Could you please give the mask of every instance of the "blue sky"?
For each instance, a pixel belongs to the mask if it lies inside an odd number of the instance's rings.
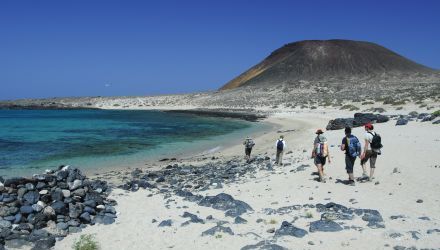
[[[95,96],[146,95],[214,90],[266,57],[270,52],[287,43],[306,39],[349,39],[375,42],[415,61],[433,68],[440,69],[440,1],[392,1],[338,1],[228,1],[110,1],[79,0],[71,1],[26,1],[2,0],[0,6],[0,99],[35,98],[65,96]]]

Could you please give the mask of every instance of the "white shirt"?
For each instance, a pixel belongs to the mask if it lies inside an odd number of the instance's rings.
[[[366,132],[364,138],[366,140],[370,143],[368,144],[371,144],[373,139],[373,135],[376,133],[373,131],[369,132]],[[369,145],[365,145],[365,149],[367,150],[370,149]]]

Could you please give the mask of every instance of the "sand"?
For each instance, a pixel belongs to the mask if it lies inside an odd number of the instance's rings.
[[[223,216],[224,212],[205,207],[183,200],[179,197],[170,197],[174,201],[169,202],[160,194],[141,189],[136,192],[131,192],[115,189],[110,196],[119,202],[116,208],[119,216],[113,225],[96,225],[85,228],[81,233],[71,234],[56,244],[55,249],[69,249],[81,234],[94,234],[102,249],[239,249],[250,244],[255,244],[263,240],[274,241],[273,233],[266,232],[270,229],[278,229],[283,221],[291,221],[299,217],[293,224],[308,231],[310,222],[319,220],[319,215],[315,209],[302,209],[282,215],[265,213],[264,209],[271,208],[275,209],[286,206],[334,202],[348,207],[378,210],[383,216],[385,228],[371,229],[360,218],[345,222],[347,226],[361,227],[362,230],[350,229],[337,232],[312,232],[302,238],[284,236],[277,239],[275,243],[289,249],[391,249],[397,245],[409,247],[414,246],[418,248],[440,248],[440,233],[427,234],[427,229],[440,229],[440,184],[439,180],[440,176],[440,128],[432,123],[411,122],[405,126],[395,126],[395,121],[376,125],[376,131],[381,134],[384,146],[383,153],[377,160],[376,179],[372,182],[358,183],[354,186],[348,186],[338,182],[347,179],[344,163],[344,156],[338,147],[343,136],[343,130],[325,132],[329,142],[332,161],[325,169],[328,179],[327,183],[317,182],[312,174],[316,170],[310,157],[314,133],[317,128],[324,128],[329,119],[352,116],[353,112],[343,111],[314,110],[309,112],[299,111],[282,112],[274,114],[264,121],[272,126],[270,130],[255,137],[256,146],[252,154],[265,155],[275,159],[275,141],[281,133],[285,136],[287,147],[284,159],[285,166],[277,166],[274,171],[261,171],[251,178],[232,184],[228,184],[221,188],[198,193],[204,195],[214,195],[223,192],[249,204],[255,211],[241,216],[249,222],[245,224],[233,224],[233,218]],[[180,217],[186,211],[195,214],[204,219],[211,214],[215,219],[230,222],[224,226],[230,227],[236,235],[232,236],[224,233],[213,236],[201,236],[202,232],[216,225],[216,220],[212,221],[207,220],[205,224],[191,224],[187,226],[180,225],[188,219]],[[211,153],[206,152],[190,156],[183,161],[187,163],[194,163],[202,156],[216,156],[224,159],[243,154],[242,138],[237,138],[237,144]],[[158,227],[158,223],[166,219],[173,219],[172,227]],[[352,133],[362,139],[364,133],[363,128],[355,128]],[[362,172],[358,159],[355,165],[355,177],[360,176]],[[310,165],[305,171],[291,172],[301,164]],[[418,231],[419,241],[413,238],[410,231]],[[403,219],[390,220],[392,215],[404,215]],[[398,237],[392,238],[393,233],[401,233]],[[431,220],[420,220],[425,215]],[[424,203],[416,203],[419,198]],[[153,223],[153,218],[159,222]]]

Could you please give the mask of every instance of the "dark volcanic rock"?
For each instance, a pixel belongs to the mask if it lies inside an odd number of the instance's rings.
[[[310,223],[310,226],[309,231],[312,232],[318,231],[325,232],[335,232],[342,231],[343,229],[339,224],[333,221],[327,220],[318,220],[320,221],[315,221]]]
[[[218,225],[216,226],[211,228],[203,232],[202,231],[202,236],[211,235],[215,235],[217,233],[226,233],[230,235],[235,235],[230,227],[224,227],[220,225]]]
[[[260,242],[254,245],[248,245],[241,248],[241,250],[287,250],[287,248],[285,248],[279,245],[265,241],[260,241]]]
[[[408,124],[408,120],[403,118],[401,118],[396,121],[396,126],[407,125]]]
[[[253,210],[248,204],[244,202],[239,200],[235,200],[232,196],[224,193],[221,193],[215,196],[207,196],[201,200],[200,200],[198,204],[202,206],[212,207],[213,208],[219,210],[227,211],[228,215],[233,217],[238,216],[248,211],[252,211]],[[228,211],[232,211],[230,212],[228,214]]]
[[[181,216],[184,218],[189,218],[191,219],[187,222],[195,223],[199,223],[204,224],[204,220],[200,218],[196,215],[188,212],[183,212],[185,213]]]
[[[389,121],[389,117],[382,115],[378,114],[366,113],[356,113],[353,118],[339,118],[332,120],[330,120],[326,128],[328,130],[335,130],[342,129],[346,127],[357,127],[362,126],[368,123],[381,123]]]
[[[170,219],[166,220],[164,220],[161,222],[160,223],[158,226],[159,227],[168,227],[172,226],[172,220]]]
[[[303,229],[298,228],[294,226],[290,223],[286,221],[283,221],[281,227],[277,230],[275,232],[275,236],[286,236],[286,235],[295,237],[300,238],[304,237],[307,233],[307,231]]]

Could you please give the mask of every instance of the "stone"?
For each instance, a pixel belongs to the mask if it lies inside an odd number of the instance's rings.
[[[44,195],[48,194],[49,191],[47,190],[40,190],[39,193],[40,195]]]
[[[268,242],[270,241],[263,240],[265,241],[261,241],[256,244],[252,245],[248,245],[241,248],[241,250],[279,250],[286,250],[289,248],[285,248],[279,245],[272,243]]]
[[[80,188],[82,186],[83,182],[82,180],[74,180],[73,182],[69,182],[68,185],[70,190],[74,190]]]
[[[37,250],[50,249],[55,246],[56,241],[55,238],[56,237],[48,237],[46,238],[37,240],[34,245],[31,249],[32,250]]]
[[[217,225],[203,232],[202,231],[202,236],[212,235],[212,236],[216,234],[217,233],[225,233],[231,235],[235,235],[230,227],[224,227],[220,225]]]
[[[6,220],[0,219],[0,229],[9,228],[11,228],[12,224],[11,222]]]
[[[82,188],[77,188],[79,189],[74,190],[71,194],[75,196],[84,197],[86,195],[86,191]]]
[[[31,191],[27,192],[27,193],[23,195],[24,200],[25,200],[31,204],[35,204],[39,200],[40,196],[38,192],[36,191]]]
[[[51,206],[57,215],[58,214],[65,214],[67,212],[67,208],[65,203],[61,201],[57,201],[52,204],[51,205]]]
[[[78,218],[80,215],[82,211],[81,205],[79,204],[75,204],[75,205],[71,203],[69,203],[69,217],[74,218]]]
[[[320,221],[315,221],[310,223],[309,231],[312,232],[320,231],[323,232],[335,232],[342,231],[343,229],[339,224],[333,221],[329,220],[318,220]]]
[[[198,204],[202,206],[211,207],[218,210],[224,210],[222,211],[232,210],[229,214],[233,217],[238,216],[248,211],[253,211],[253,210],[248,204],[244,202],[239,200],[235,200],[232,196],[224,193],[221,193],[215,196],[207,196],[198,202]]]
[[[247,222],[248,221],[239,216],[238,216],[234,219],[234,223],[237,224],[246,224]]]
[[[91,221],[91,217],[89,213],[87,212],[85,212],[80,215],[80,220],[84,223],[90,223]]]
[[[67,198],[71,196],[71,194],[70,190],[63,190],[65,189],[61,190],[62,193],[64,198]]]
[[[419,199],[415,202],[419,203],[423,203],[423,200],[421,199]]]
[[[57,188],[56,190],[51,193],[51,199],[54,201],[63,201],[63,197],[64,197],[62,192],[61,189]]]
[[[172,220],[168,219],[169,220],[165,220],[161,221],[159,225],[157,226],[160,227],[168,227],[172,226]]]
[[[38,212],[42,211],[44,207],[37,203],[38,204],[33,204],[32,207],[35,212]]]
[[[67,223],[61,222],[59,223],[57,223],[57,228],[61,230],[67,230],[69,226]]]
[[[187,212],[183,212],[185,213],[181,216],[184,218],[190,218],[189,222],[194,223],[199,223],[203,224],[205,223],[203,219],[199,218],[197,215]]]
[[[397,120],[395,125],[398,126],[406,125],[408,124],[408,120],[403,118],[401,118]]]
[[[283,221],[280,228],[275,232],[275,236],[279,237],[280,236],[293,236],[299,238],[300,238],[304,237],[307,233],[307,231],[296,227],[290,223],[286,221]]]
[[[48,206],[43,209],[43,214],[48,218],[54,218],[56,216],[56,212],[54,208],[52,206]],[[57,204],[56,206],[58,210],[59,212],[61,208],[59,206],[61,205]],[[63,205],[65,204],[63,203],[62,203]]]
[[[25,186],[25,188],[29,191],[31,191],[35,189],[35,188],[34,184],[30,183],[26,183]]]
[[[20,209],[20,213],[25,214],[30,214],[34,211],[32,206],[21,206]]]

